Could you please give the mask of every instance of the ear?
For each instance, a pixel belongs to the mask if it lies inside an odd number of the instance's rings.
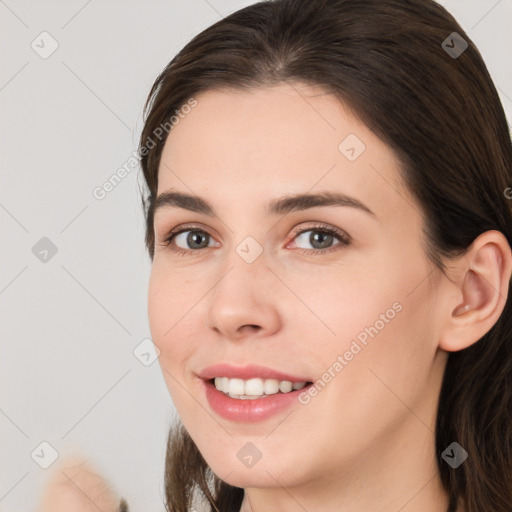
[[[492,230],[481,234],[474,241],[464,256],[459,259],[455,265],[455,278],[450,287],[450,297],[447,302],[447,313],[439,340],[439,347],[447,351],[458,351],[466,348],[480,340],[494,325],[500,317],[506,303],[510,284],[512,264],[512,251],[505,237],[500,231]]]

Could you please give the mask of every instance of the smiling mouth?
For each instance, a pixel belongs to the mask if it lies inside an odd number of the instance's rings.
[[[299,391],[312,385],[312,381],[307,381],[293,382],[284,380],[255,378],[249,379],[245,379],[222,377],[216,377],[208,380],[217,390],[232,398],[247,400],[263,398],[278,394],[287,394]]]

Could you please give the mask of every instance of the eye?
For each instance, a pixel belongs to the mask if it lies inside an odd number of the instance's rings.
[[[337,229],[331,226],[322,224],[304,229],[298,229],[294,231],[294,240],[298,240],[302,239],[302,241],[317,247],[312,250],[305,250],[305,254],[317,254],[326,253],[346,247],[351,244],[351,239],[348,235]],[[333,245],[332,244],[333,239],[337,239],[338,243]],[[312,233],[308,236],[305,236],[306,233]],[[314,234],[320,234],[318,236]]]
[[[181,225],[179,229],[172,230],[168,235],[161,243],[162,245],[170,247],[172,251],[173,251],[180,255],[189,255],[193,252],[200,252],[195,249],[203,249],[212,246],[204,243],[204,240],[209,238],[213,240],[210,234],[194,225],[191,226],[187,225]],[[176,242],[187,245],[194,249],[184,249],[176,245]]]
[[[298,229],[294,230],[294,236],[293,240],[297,240],[311,244],[317,248],[307,250],[301,249],[306,255],[313,254],[324,254],[350,245],[351,239],[347,234],[329,225],[320,224],[306,229]],[[173,252],[183,256],[190,255],[197,255],[202,251],[198,250],[216,246],[208,244],[208,239],[213,240],[210,234],[196,225],[181,225],[179,228],[172,230],[160,244],[164,246],[169,246]],[[303,236],[307,233],[311,233],[309,237]],[[332,245],[334,239],[339,242]],[[176,244],[182,244],[186,247],[184,248]]]

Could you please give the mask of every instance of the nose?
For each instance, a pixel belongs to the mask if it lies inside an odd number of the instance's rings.
[[[263,262],[247,264],[243,261],[235,263],[213,289],[208,307],[208,327],[227,339],[238,340],[250,337],[264,337],[272,335],[280,328],[280,321],[278,293],[279,282]]]

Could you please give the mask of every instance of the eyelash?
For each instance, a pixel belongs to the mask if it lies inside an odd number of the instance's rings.
[[[296,229],[293,233],[293,240],[303,233],[310,231],[319,232],[323,234],[331,235],[338,239],[339,243],[327,249],[310,249],[312,250],[300,249],[307,255],[313,255],[329,253],[336,250],[349,246],[351,242],[350,237],[337,229],[327,225],[321,224],[303,229]],[[206,231],[195,225],[183,225],[178,228],[168,233],[167,237],[160,244],[171,248],[171,250],[181,256],[185,256],[190,255],[195,252],[199,253],[204,249],[210,248],[192,249],[187,250],[175,246],[173,242],[174,238],[180,234],[189,231],[203,233],[210,237],[212,236]]]

